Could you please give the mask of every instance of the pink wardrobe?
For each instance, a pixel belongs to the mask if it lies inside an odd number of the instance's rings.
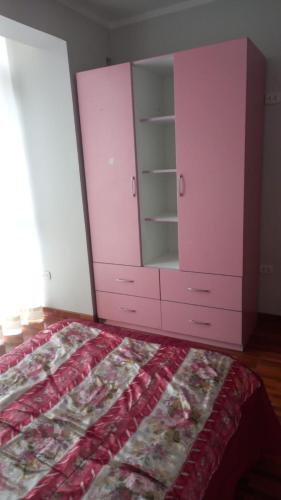
[[[259,210],[263,129],[265,59],[252,42],[245,38],[180,52],[170,55],[83,72],[77,75],[79,103],[83,144],[98,317],[110,323],[241,350],[255,326],[258,288]]]

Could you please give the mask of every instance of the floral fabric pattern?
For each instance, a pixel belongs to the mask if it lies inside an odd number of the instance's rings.
[[[99,328],[69,321],[56,325],[25,345],[26,355],[19,351],[0,360],[0,500],[35,499],[125,499],[177,499],[201,500],[211,476],[219,465],[225,446],[239,425],[242,405],[261,384],[254,374],[229,357],[212,351],[191,348],[185,343],[147,341],[140,335],[125,335],[117,329]]]
[[[232,359],[217,353],[212,353],[191,348],[184,361],[163,394],[161,399],[150,414],[142,422],[137,430],[111,462],[113,469],[107,468],[107,475],[103,469],[89,492],[88,498],[102,498],[102,495],[109,495],[113,493],[116,487],[112,472],[117,470],[125,464],[142,471],[152,478],[156,484],[161,484],[164,491],[161,498],[166,491],[175,481],[197,436],[201,431],[211,412],[214,400],[222,385],[232,363]],[[117,484],[119,481],[119,471],[116,475]],[[132,484],[134,474],[130,474]],[[98,488],[101,483],[101,490]]]
[[[0,411],[9,403],[30,387],[41,380],[56,371],[59,366],[64,362],[82,345],[86,342],[99,334],[98,330],[91,328],[86,328],[82,325],[78,323],[72,323],[71,327],[67,326],[53,335],[49,342],[40,347],[27,356],[15,367],[8,370],[0,376]]]

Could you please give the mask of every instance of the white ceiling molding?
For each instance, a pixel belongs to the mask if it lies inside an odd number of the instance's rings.
[[[78,0],[56,0],[60,3],[64,5],[64,6],[73,10],[92,20],[98,24],[108,29],[111,29],[110,22],[95,13],[94,9],[88,2],[86,3],[82,2],[80,3],[76,1]]]
[[[175,3],[173,5],[156,9],[149,10],[136,16],[125,17],[117,21],[110,21],[96,14],[94,7],[91,6],[89,2],[77,2],[77,0],[58,0],[58,2],[71,9],[89,18],[99,24],[108,29],[114,29],[148,20],[154,18],[179,12],[187,9],[214,2],[216,0],[187,0]]]
[[[216,0],[186,0],[181,2],[176,3],[170,6],[151,10],[137,16],[130,17],[122,19],[118,21],[108,23],[110,29],[115,29],[124,26],[137,23],[162,16],[171,14],[175,13],[191,8],[210,3]]]

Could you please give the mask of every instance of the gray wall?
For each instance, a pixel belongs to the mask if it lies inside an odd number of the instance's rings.
[[[25,24],[54,35],[67,41],[70,68],[72,75],[77,71],[105,65],[105,56],[111,55],[115,63],[143,58],[248,35],[260,48],[268,59],[267,91],[281,90],[281,2],[277,0],[220,0],[195,8],[149,20],[129,26],[113,30],[109,36],[108,31],[52,0],[0,0],[0,15],[6,16]],[[281,275],[281,233],[280,229],[281,215],[281,198],[280,194],[281,176],[281,153],[280,140],[281,118],[281,105],[266,108],[265,141],[262,206],[261,263],[273,264],[273,274],[261,276],[260,299],[260,311],[275,314],[281,314],[281,295],[280,291]],[[74,99],[75,114],[77,123],[76,99]],[[78,140],[80,159],[81,166],[81,146]],[[82,186],[84,184],[82,172]]]
[[[108,30],[87,19],[83,16],[65,7],[54,0],[0,0],[0,15],[10,18],[26,25],[63,39],[67,42],[69,58],[70,69],[72,73],[105,65],[105,59],[108,54],[109,47]]]
[[[163,16],[113,30],[110,35],[111,52],[114,63],[135,60],[212,43],[245,36],[249,37],[259,47],[266,57],[268,62],[267,71],[267,91],[281,91],[281,0],[217,0],[211,3],[177,13]],[[281,314],[281,167],[281,143],[280,139],[281,121],[281,104],[266,108],[262,202],[261,241],[261,254],[260,263],[273,264],[273,275],[262,275],[260,281],[260,311],[273,314]]]

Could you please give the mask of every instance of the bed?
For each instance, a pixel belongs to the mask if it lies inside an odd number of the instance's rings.
[[[37,334],[31,339],[0,359],[0,499],[20,499],[137,499],[156,500],[165,499],[212,500],[233,498],[236,482],[263,454],[279,454],[281,442],[280,425],[272,409],[261,381],[254,373],[232,358],[211,350],[198,349],[182,341],[128,331],[119,328],[86,322],[74,322],[69,320],[57,323]]]

